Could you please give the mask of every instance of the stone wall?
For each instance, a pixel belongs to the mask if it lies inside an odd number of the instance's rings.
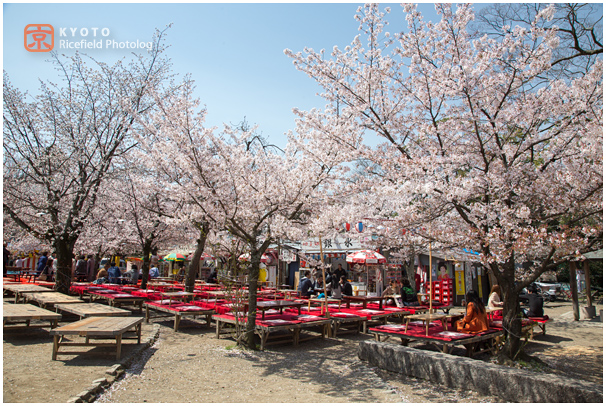
[[[556,375],[529,371],[493,364],[478,360],[436,352],[420,350],[399,345],[367,340],[360,343],[358,354],[360,359],[368,362],[372,365],[393,372],[424,379],[452,388],[475,391],[483,395],[494,396],[508,402],[538,402],[542,403],[555,402],[582,402],[603,403],[602,386]]]

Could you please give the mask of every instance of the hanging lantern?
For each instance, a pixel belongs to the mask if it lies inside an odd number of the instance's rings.
[[[351,227],[352,226],[348,223],[343,223],[343,227],[345,231],[349,232]]]
[[[363,232],[364,228],[364,226],[362,222],[358,222],[355,226],[356,231],[359,233]]]

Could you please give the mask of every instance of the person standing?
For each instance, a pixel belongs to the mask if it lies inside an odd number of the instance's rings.
[[[84,255],[80,255],[79,258],[76,263],[75,274],[75,280],[77,281],[81,281],[83,282],[88,280],[88,273],[87,275],[88,270],[87,268],[88,266]]]
[[[7,248],[7,244],[8,243],[4,242],[3,247],[3,275],[6,275],[7,273],[7,266],[9,266],[9,262],[10,252]]]
[[[48,252],[46,251],[44,251],[39,259],[37,264],[36,271],[38,275],[45,269],[48,259]]]
[[[335,272],[336,278],[339,282],[344,275],[347,279],[347,272],[343,269],[341,264],[338,264],[338,267],[336,271]]]
[[[87,265],[87,278],[88,282],[92,282],[95,279],[96,263],[94,256],[89,254],[88,256]]]

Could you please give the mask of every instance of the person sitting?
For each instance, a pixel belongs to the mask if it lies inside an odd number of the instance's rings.
[[[329,286],[330,288],[331,293],[331,297],[335,299],[342,299],[342,289],[341,285],[337,282],[336,278],[334,279],[333,279]]]
[[[351,284],[347,281],[346,276],[341,276],[340,282],[342,294],[345,296],[353,296],[353,289]]]
[[[489,330],[487,315],[484,305],[478,295],[473,289],[467,292],[465,299],[466,299],[467,307],[465,317],[461,320],[457,321],[457,331],[467,333],[475,333]]]
[[[109,282],[113,284],[117,284],[120,283],[120,279],[121,275],[122,275],[119,267],[115,265],[111,265],[108,270],[107,268]],[[107,263],[106,266],[108,265]]]
[[[108,274],[108,270],[110,266],[109,262],[108,262],[104,264],[104,268],[100,270],[99,271],[96,276],[96,279],[91,283],[97,284],[101,284],[108,283],[108,278],[109,278]]]
[[[401,287],[400,292],[403,303],[406,306],[417,306],[418,304],[417,296],[415,294],[408,279],[403,279],[401,283]]]
[[[395,280],[391,280],[388,287],[383,291],[382,296],[384,298],[384,304],[387,304],[393,302],[395,304],[393,296],[398,294],[399,293],[399,289],[397,287],[397,283]]]
[[[319,276],[315,276],[315,280],[313,284],[313,288],[316,289],[323,289],[323,285],[324,286],[322,282],[322,275],[320,274]]]
[[[128,278],[129,279],[123,279],[122,282],[124,284],[137,284],[138,280],[138,274],[139,276],[138,267],[134,264],[133,263],[130,270],[124,273],[124,276]]]
[[[541,317],[544,315],[543,310],[543,296],[539,295],[537,286],[535,284],[531,284],[528,289],[528,294],[518,296],[522,299],[528,300],[529,309],[523,309],[523,312],[526,317]]]
[[[304,278],[302,278],[300,282],[297,290],[299,291],[301,296],[309,298],[314,292],[313,289],[313,284],[310,278],[311,273],[308,269],[304,274]]]
[[[489,296],[487,307],[490,308],[502,307],[503,303],[500,298],[501,294],[501,290],[499,285],[493,285]]]
[[[149,278],[155,278],[159,277],[159,269],[154,265],[149,271]]]

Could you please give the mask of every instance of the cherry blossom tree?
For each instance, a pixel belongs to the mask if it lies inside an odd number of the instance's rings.
[[[596,59],[584,75],[567,81],[549,78],[553,53],[559,42],[557,28],[542,28],[540,21],[552,18],[554,7],[539,11],[529,27],[504,28],[501,38],[469,34],[469,24],[475,19],[471,5],[437,5],[436,9],[441,19],[435,23],[425,21],[414,5],[403,5],[408,30],[394,35],[386,31],[385,13],[376,5],[367,5],[357,10],[361,33],[343,50],[335,47],[329,55],[309,49],[298,53],[286,50],[296,67],[321,84],[328,105],[324,110],[294,111],[299,115],[298,132],[312,135],[324,146],[346,149],[379,168],[382,181],[372,188],[373,193],[391,201],[385,216],[397,213],[396,219],[425,225],[427,240],[452,247],[470,248],[481,253],[482,262],[496,277],[504,294],[504,327],[509,334],[502,355],[511,359],[520,355],[521,341],[518,294],[541,274],[602,244],[602,61]],[[515,265],[523,263],[533,264],[525,270]]]
[[[5,71],[3,92],[4,102],[4,199],[3,206],[4,214],[33,236],[53,246],[58,260],[56,289],[67,294],[71,281],[71,264],[75,244],[98,201],[99,188],[104,178],[114,169],[112,165],[115,157],[125,154],[133,145],[131,134],[135,124],[135,113],[142,114],[150,112],[154,102],[149,96],[151,90],[160,88],[168,77],[170,64],[163,52],[162,32],[157,32],[152,50],[146,55],[136,56],[129,62],[120,61],[112,65],[90,59],[93,67],[79,54],[66,60],[57,56],[53,60],[62,83],[42,82],[39,95],[32,97],[14,88]]]
[[[245,124],[238,126],[225,125],[220,134],[216,128],[207,128],[204,124],[206,111],[193,96],[193,83],[187,79],[178,90],[168,97],[158,98],[159,113],[144,122],[146,130],[154,136],[140,137],[141,148],[148,153],[163,174],[170,191],[182,205],[175,215],[197,226],[200,231],[197,248],[189,271],[191,284],[192,269],[197,270],[197,261],[202,253],[210,230],[217,232],[224,231],[245,243],[251,258],[248,274],[249,292],[249,307],[247,331],[247,344],[254,347],[254,325],[256,317],[257,284],[261,257],[265,250],[280,237],[298,235],[303,231],[298,225],[306,223],[320,194],[320,186],[326,184],[335,165],[330,152],[321,153],[313,157],[306,156],[292,143],[284,151],[266,144],[256,131]]]

